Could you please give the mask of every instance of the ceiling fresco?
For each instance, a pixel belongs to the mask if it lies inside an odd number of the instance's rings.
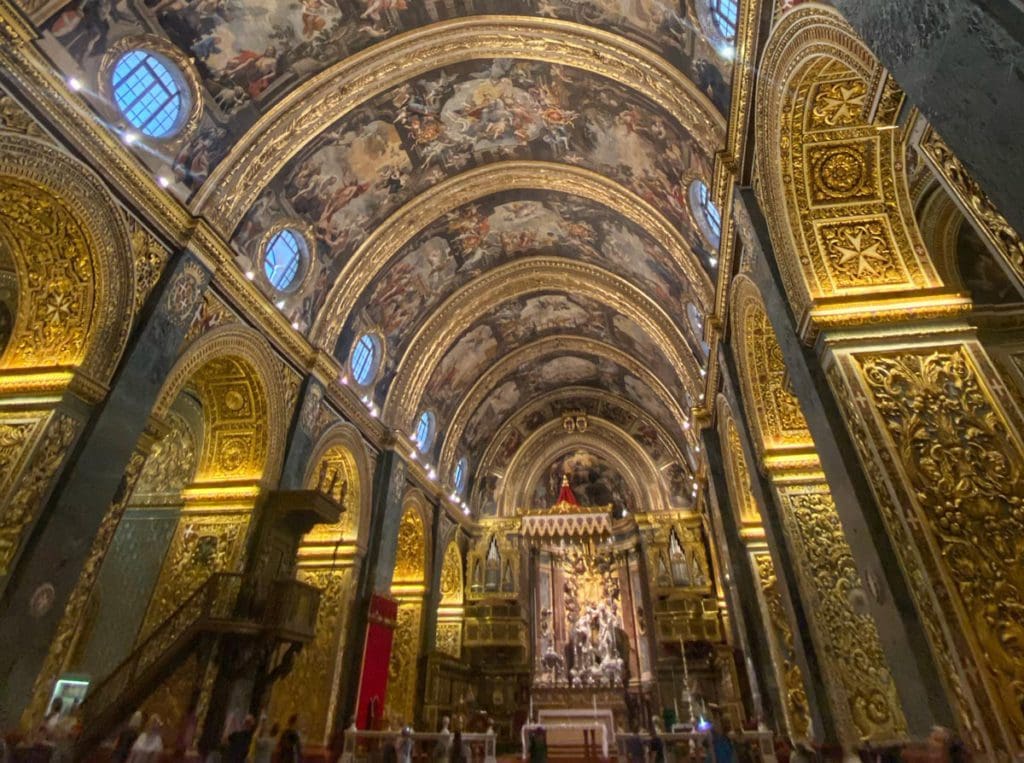
[[[704,354],[700,336],[700,313],[688,281],[663,247],[646,232],[597,203],[576,197],[537,191],[524,198],[524,192],[509,191],[460,208],[427,227],[410,242],[374,280],[354,308],[337,344],[336,357],[346,360],[354,340],[364,332],[377,333],[385,344],[385,375],[393,371],[415,332],[433,311],[461,287],[485,271],[522,256],[555,255],[598,265],[640,288],[668,312],[690,344],[690,349],[702,363]]]
[[[564,477],[568,478],[569,485],[580,504],[584,506],[602,506],[611,505],[620,510],[637,511],[639,506],[635,495],[618,469],[601,456],[587,449],[576,448],[554,460],[539,476],[533,488],[532,503],[533,507],[548,507],[553,505],[557,499]]]
[[[328,67],[399,33],[458,16],[504,14],[561,19],[599,28],[637,42],[662,56],[690,78],[724,115],[728,110],[732,66],[728,48],[710,43],[702,32],[715,34],[699,4],[654,0],[469,0],[456,6],[443,0],[140,0],[80,0],[62,7],[44,24],[48,47],[63,60],[71,59],[64,68],[94,83],[105,52],[121,38],[146,34],[163,37],[194,64],[202,83],[205,107],[200,130],[173,160],[176,172],[194,190],[252,124],[286,94]]]
[[[474,61],[447,68],[379,95],[351,112],[306,145],[275,178],[246,215],[235,236],[235,245],[253,262],[258,262],[266,232],[276,225],[299,219],[309,224],[316,239],[316,251],[301,293],[285,296],[290,320],[308,327],[336,276],[357,246],[398,207],[454,173],[504,159],[527,158],[579,165],[615,180],[644,199],[681,230],[695,249],[706,247],[693,222],[687,200],[689,183],[695,178],[710,178],[711,163],[688,133],[659,108],[619,84],[587,72],[535,62],[496,60],[488,62]]]
[[[575,386],[603,390],[609,394],[623,398],[643,410],[672,435],[681,435],[680,427],[659,395],[646,383],[612,360],[588,353],[564,353],[555,351],[550,355],[517,367],[495,383],[481,403],[472,411],[467,412],[467,418],[459,449],[471,458],[477,458],[483,449],[478,443],[488,443],[504,422],[532,400],[558,389]]]
[[[503,423],[495,422],[488,428],[477,428],[472,439],[464,439],[457,453],[459,457],[469,453],[484,459],[478,463],[466,455],[477,475],[473,490],[476,504],[486,513],[493,514],[497,509],[497,489],[500,475],[504,474],[516,453],[532,434],[549,422],[560,420],[566,411],[581,412],[593,420],[601,419],[619,428],[634,440],[658,468],[674,506],[687,506],[692,472],[683,462],[679,446],[654,419],[621,399],[615,399],[591,389],[567,386],[547,398],[522,408],[510,419]],[[683,451],[691,457],[683,441]]]
[[[524,295],[499,305],[463,332],[437,364],[424,391],[422,408],[433,410],[439,423],[448,421],[473,384],[497,361],[525,345],[553,335],[571,335],[590,338],[622,349],[654,374],[676,400],[685,400],[687,395],[681,380],[659,347],[634,321],[593,299],[553,292]],[[581,366],[568,363],[561,365],[553,364],[546,367],[539,380],[570,382]]]

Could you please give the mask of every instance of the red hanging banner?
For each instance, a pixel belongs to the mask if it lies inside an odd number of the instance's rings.
[[[392,648],[394,631],[397,621],[398,604],[393,599],[374,594],[370,602],[357,705],[356,721],[358,729],[378,729],[383,718],[383,711],[386,698],[390,659]]]

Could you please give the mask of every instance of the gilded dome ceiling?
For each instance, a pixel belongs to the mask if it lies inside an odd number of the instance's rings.
[[[662,479],[661,491],[672,505],[685,505],[698,460],[688,422],[708,362],[703,320],[714,302],[719,224],[709,198],[716,153],[724,149],[732,76],[733,3],[715,0],[609,2],[566,0],[81,0],[46,19],[45,49],[163,186],[231,243],[238,268],[300,335],[336,360],[340,376],[384,424],[413,436],[421,413],[429,410],[435,433],[423,454],[444,477],[464,458],[470,494],[481,507],[517,450],[565,408],[583,409],[636,445]],[[166,66],[180,93],[175,124],[162,135],[132,133],[115,87],[124,54],[146,50]],[[353,349],[361,338],[373,361],[352,374]]]

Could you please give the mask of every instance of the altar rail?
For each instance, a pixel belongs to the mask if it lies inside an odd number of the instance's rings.
[[[665,763],[689,763],[693,761],[706,761],[710,749],[710,760],[715,763],[716,757],[713,749],[710,745],[711,733],[694,730],[660,734],[665,750]],[[629,763],[637,760],[646,761],[651,742],[654,737],[650,734],[617,734],[616,738],[619,763]],[[754,759],[763,763],[773,763],[777,760],[774,751],[774,737],[771,731],[743,731],[738,740],[740,744],[746,744]]]
[[[345,731],[343,752],[339,763],[360,763],[364,761],[376,761],[385,759],[385,751],[388,746],[394,747],[402,736],[401,730],[376,731],[351,729]],[[465,760],[475,763],[496,763],[496,736],[492,729],[485,733],[462,733],[461,739],[465,752]],[[413,732],[410,736],[413,742],[411,761],[432,761],[438,758],[438,753],[455,742],[455,734]],[[444,755],[444,760],[448,761],[448,755]]]

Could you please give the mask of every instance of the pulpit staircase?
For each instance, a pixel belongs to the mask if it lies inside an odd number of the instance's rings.
[[[83,731],[74,748],[76,760],[84,758],[122,722],[199,647],[202,639],[230,636],[271,640],[275,643],[306,644],[313,638],[320,596],[320,590],[293,579],[274,580],[261,614],[253,616],[243,600],[244,575],[232,573],[215,573],[149,634],[123,662],[89,692],[80,710]]]

